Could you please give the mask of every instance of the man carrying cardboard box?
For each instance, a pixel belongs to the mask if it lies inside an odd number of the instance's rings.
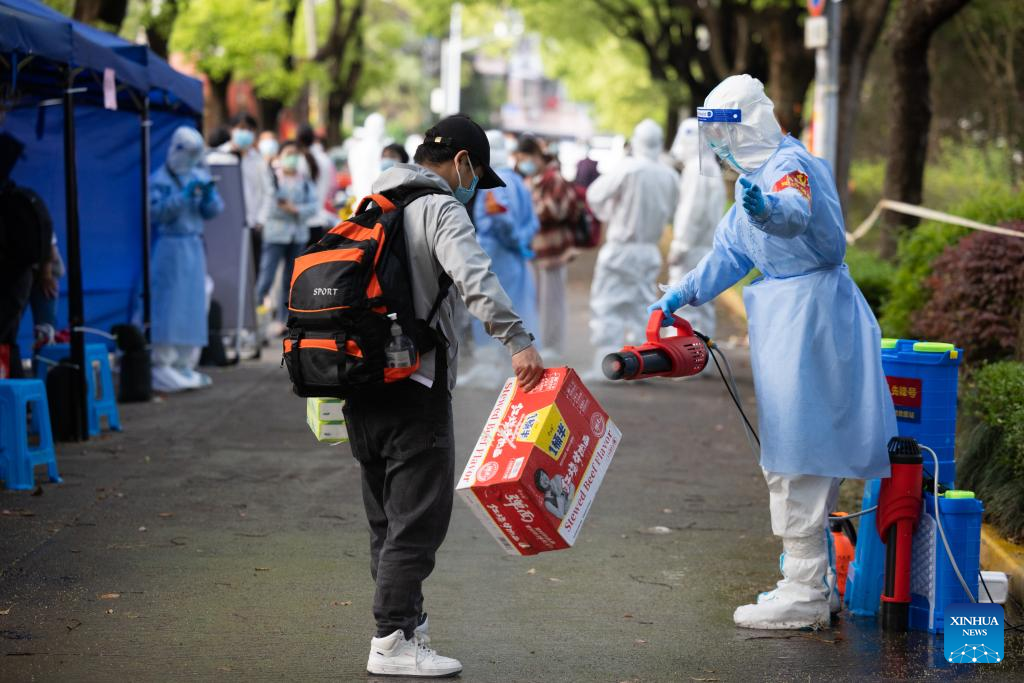
[[[451,390],[455,387],[457,343],[452,316],[453,294],[448,294],[436,315],[436,327],[447,342],[447,351],[425,353],[417,373],[378,395],[360,395],[347,400],[345,412],[352,452],[361,465],[363,498],[371,535],[371,572],[376,584],[373,608],[377,626],[366,667],[370,674],[430,677],[452,676],[463,669],[459,660],[441,656],[430,649],[421,586],[434,567],[436,551],[444,540],[451,515],[454,483],[454,441]],[[483,322],[485,330],[508,349],[519,384],[528,391],[539,383],[544,370],[540,355],[490,267],[490,261],[476,239],[474,227],[464,206],[477,188],[486,189],[505,185],[490,167],[490,149],[485,132],[467,116],[450,116],[426,132],[424,142],[416,151],[414,164],[397,164],[380,175],[372,189],[376,193],[428,190],[437,191],[410,202],[405,209],[404,227],[416,317],[427,321],[446,273],[472,314]]]

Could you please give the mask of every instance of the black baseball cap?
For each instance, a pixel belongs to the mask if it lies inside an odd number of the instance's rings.
[[[469,153],[472,165],[483,165],[485,169],[483,175],[479,179],[477,187],[481,189],[487,189],[506,186],[504,182],[490,166],[490,146],[485,131],[466,114],[456,114],[444,118],[424,134],[424,144],[441,145],[456,151],[465,150]]]

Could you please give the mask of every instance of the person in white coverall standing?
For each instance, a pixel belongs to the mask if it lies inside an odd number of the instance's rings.
[[[679,176],[675,171],[659,161],[664,141],[662,127],[646,118],[636,126],[631,140],[632,154],[608,172],[597,178],[587,190],[587,201],[594,215],[606,225],[607,239],[599,253],[591,289],[591,342],[597,349],[594,366],[586,377],[591,380],[604,380],[600,364],[605,355],[620,348],[625,343],[637,343],[645,338],[647,319],[644,309],[635,303],[657,295],[656,283],[662,267],[662,256],[659,241],[677,205]]]
[[[715,230],[725,211],[725,191],[720,169],[710,149],[702,149],[699,144],[698,123],[697,118],[688,118],[681,123],[671,149],[672,157],[684,164],[679,187],[679,200],[673,223],[673,237],[668,258],[670,283],[679,282],[685,274],[694,269],[703,257],[712,250]],[[693,327],[707,336],[715,337],[716,321],[714,303],[709,303],[688,309],[686,317]],[[700,172],[703,160],[704,173]]]

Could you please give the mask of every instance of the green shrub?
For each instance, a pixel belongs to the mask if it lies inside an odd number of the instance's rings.
[[[869,251],[852,246],[846,252],[846,260],[850,273],[877,317],[881,314],[882,307],[890,294],[895,269],[893,265]]]
[[[908,338],[919,336],[912,323],[913,316],[929,299],[930,293],[923,284],[931,274],[931,264],[947,247],[955,244],[971,230],[957,226],[928,221],[903,236],[899,242],[897,264],[892,281],[891,295],[883,305],[880,322],[884,336]],[[1010,187],[981,194],[951,209],[949,213],[987,224],[992,224],[1015,219],[1024,219],[1024,193],[1016,193]]]
[[[912,326],[923,338],[953,342],[967,350],[965,361],[973,365],[1012,358],[1021,340],[1021,329],[1024,312],[1024,240],[986,232],[975,231],[947,249],[932,262],[932,274],[925,283],[930,299],[913,315]],[[1002,223],[1002,227],[1019,231],[1024,239],[1024,221]]]
[[[984,502],[988,519],[1010,538],[1019,539],[1024,537],[1024,363],[1008,361],[986,365],[974,372],[965,387],[963,405],[963,422],[957,472],[960,486],[974,491]]]

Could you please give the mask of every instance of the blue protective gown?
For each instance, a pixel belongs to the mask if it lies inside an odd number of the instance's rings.
[[[887,441],[897,433],[895,415],[881,363],[880,332],[876,319],[843,262],[846,248],[844,224],[834,179],[826,163],[810,154],[797,140],[787,136],[772,157],[759,169],[743,176],[767,194],[770,212],[765,222],[755,221],[742,209],[742,186],[736,182],[735,203],[716,228],[713,250],[676,286],[689,306],[707,303],[755,268],[763,274],[744,290],[758,411],[762,467],[770,473],[834,477],[873,478],[889,476]]]
[[[150,208],[154,243],[151,263],[152,317],[151,340],[156,344],[204,347],[208,342],[205,284],[206,264],[203,238],[204,220],[214,217],[223,210],[224,205],[215,188],[205,196],[187,199],[182,192],[190,181],[207,182],[211,177],[204,171],[196,168],[183,176],[176,177],[163,165],[150,178]]]
[[[537,308],[535,283],[527,262],[531,257],[529,246],[534,235],[539,230],[539,220],[534,212],[530,192],[520,176],[512,168],[501,167],[494,169],[507,186],[480,191],[473,208],[478,240],[492,262],[491,268],[511,300],[515,311],[521,318],[527,330],[536,329]],[[478,347],[492,342],[477,319],[473,319],[474,340]]]

